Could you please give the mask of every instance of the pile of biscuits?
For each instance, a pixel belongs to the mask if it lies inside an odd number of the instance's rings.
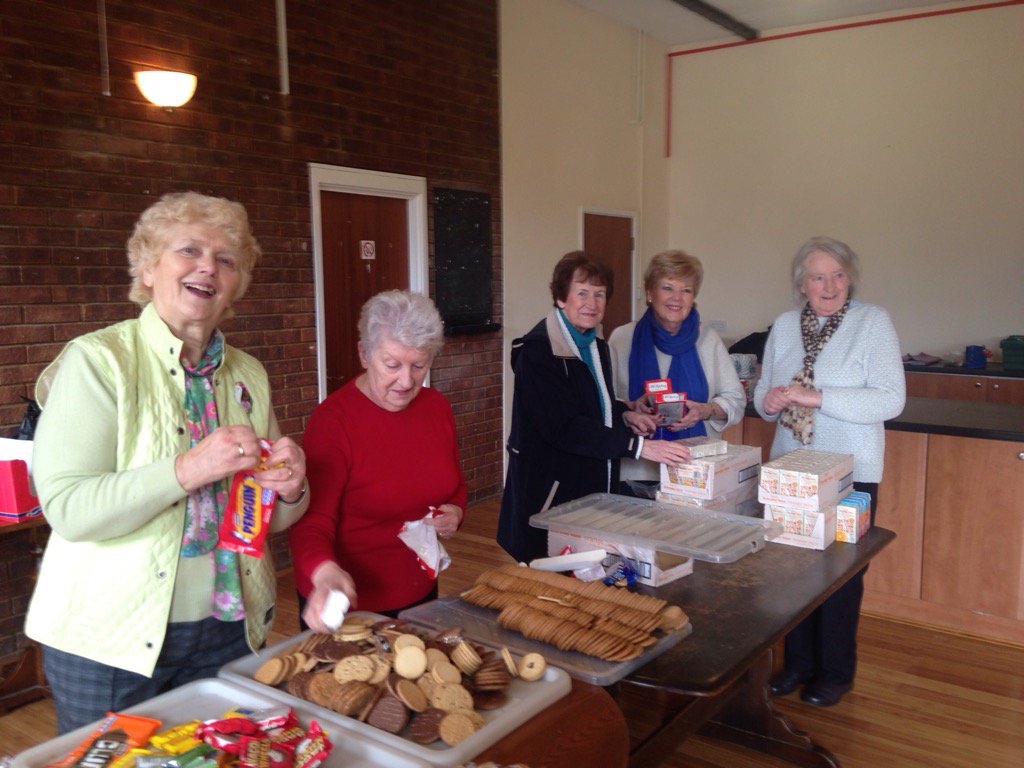
[[[498,621],[501,626],[519,632],[529,638],[549,643],[562,650],[577,651],[613,662],[625,661],[641,655],[647,647],[656,642],[655,631],[670,632],[686,625],[688,618],[679,606],[669,605],[665,600],[624,590],[598,582],[584,582],[562,575],[515,565],[506,565],[482,573],[473,586],[459,595],[461,599],[476,605],[499,610]]]
[[[472,644],[456,628],[425,639],[416,628],[396,621],[376,622],[364,614],[350,614],[334,635],[311,635],[264,662],[253,675],[255,681],[272,686],[284,685],[289,693],[393,734],[399,734],[425,746],[439,740],[454,747],[485,724],[482,711],[498,709],[509,699],[506,690],[514,677],[529,681],[542,679],[547,663],[541,654],[526,654],[517,663],[506,647],[499,654]]]

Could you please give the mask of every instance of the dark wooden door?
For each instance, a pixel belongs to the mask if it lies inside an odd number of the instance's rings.
[[[325,191],[320,191],[323,250],[324,314],[327,394],[331,393],[362,371],[358,355],[358,319],[362,306],[368,298],[384,290],[409,288],[407,205],[406,199]],[[374,258],[365,258],[372,250]]]
[[[615,328],[632,320],[632,255],[633,251],[632,218],[621,216],[584,213],[583,250],[612,269],[615,281],[613,294],[607,306],[603,323],[603,336],[607,339]]]

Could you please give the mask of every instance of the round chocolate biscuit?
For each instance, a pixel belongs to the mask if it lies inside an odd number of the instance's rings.
[[[414,715],[409,725],[408,735],[410,739],[419,744],[428,744],[432,743],[440,738],[439,726],[441,721],[446,715],[444,711],[434,708],[430,708],[420,713]]]
[[[367,720],[369,724],[393,734],[399,733],[408,722],[409,712],[403,702],[391,693],[385,693],[378,701],[372,710]]]
[[[471,693],[474,708],[483,711],[498,709],[508,701],[508,695],[503,691],[495,690],[493,691],[475,691]]]

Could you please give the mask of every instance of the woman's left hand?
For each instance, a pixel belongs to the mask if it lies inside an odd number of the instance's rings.
[[[448,539],[456,532],[461,522],[463,515],[463,510],[457,506],[452,504],[442,504],[436,508],[440,514],[426,521],[435,527],[438,537],[442,539]]]
[[[298,500],[304,486],[306,475],[305,454],[296,442],[288,437],[282,437],[274,442],[266,462],[268,468],[254,473],[254,478],[260,486],[276,492],[281,500],[290,503]]]

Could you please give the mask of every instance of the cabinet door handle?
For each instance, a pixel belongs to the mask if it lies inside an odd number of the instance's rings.
[[[981,388],[982,386],[982,382],[975,382],[975,385],[973,385],[977,388]]]
[[[1001,386],[997,383],[993,383],[992,385],[993,389],[998,390],[1000,387]]]
[[[1022,453],[1019,453],[1017,458],[1020,460],[1024,461],[1024,452],[1020,452]]]

